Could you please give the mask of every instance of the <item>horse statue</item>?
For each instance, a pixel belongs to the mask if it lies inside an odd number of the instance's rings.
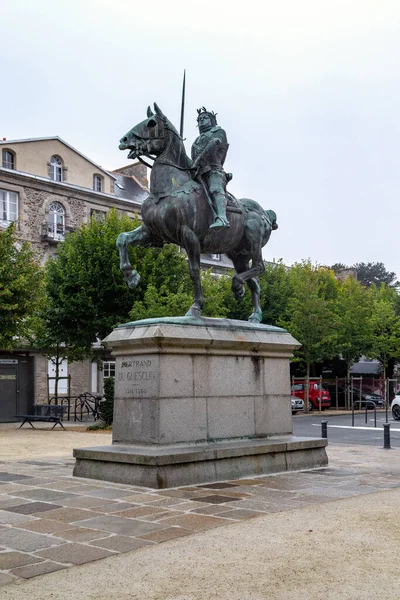
[[[210,229],[215,214],[206,189],[191,176],[192,163],[185,151],[183,140],[175,128],[155,103],[154,112],[148,107],[147,118],[134,127],[120,140],[119,150],[130,150],[127,158],[134,159],[148,156],[154,160],[150,180],[150,195],[143,201],[141,213],[143,224],[133,231],[119,234],[117,241],[120,255],[120,267],[130,288],[136,288],[141,277],[129,262],[128,245],[147,247],[162,247],[164,243],[175,243],[186,250],[190,275],[194,288],[194,302],[185,316],[200,317],[204,303],[200,275],[200,253],[225,253],[233,264],[236,273],[232,279],[232,291],[237,300],[244,296],[244,282],[248,284],[252,297],[252,313],[248,320],[257,323],[261,323],[260,289],[257,277],[264,271],[262,248],[269,240],[272,230],[277,229],[276,214],[271,210],[265,210],[256,202],[247,198],[237,199],[227,192],[227,213],[229,229]]]

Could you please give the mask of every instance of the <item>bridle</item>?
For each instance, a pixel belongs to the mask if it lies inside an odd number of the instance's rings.
[[[163,157],[168,154],[171,147],[172,141],[172,136],[169,134],[172,134],[179,138],[179,140],[183,142],[184,140],[179,134],[172,129],[169,129],[167,125],[162,118],[159,117],[162,122],[163,120],[163,135],[155,136],[142,136],[144,135],[136,136],[141,140],[159,140],[163,139],[167,137],[169,138],[167,146],[159,156],[156,156],[156,159],[149,153],[143,152],[140,156],[136,156],[140,163],[151,169],[152,169],[154,165],[151,165],[142,158],[143,155],[152,160],[156,160],[157,159],[158,164],[172,166],[180,170],[185,171],[190,171],[192,168],[185,168],[168,161],[164,160],[159,160]]]

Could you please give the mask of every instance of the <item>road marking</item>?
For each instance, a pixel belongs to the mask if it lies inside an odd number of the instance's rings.
[[[332,425],[328,425],[328,428],[338,428],[351,429],[356,430],[354,429],[361,430],[369,430],[376,431],[377,428],[374,427],[350,426]],[[390,431],[393,432],[400,432],[400,429],[391,428]],[[319,427],[322,425],[316,423],[311,425]]]

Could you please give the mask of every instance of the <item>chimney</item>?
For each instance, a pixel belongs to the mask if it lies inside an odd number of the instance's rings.
[[[2,141],[6,141],[8,139],[4,137],[3,137]]]

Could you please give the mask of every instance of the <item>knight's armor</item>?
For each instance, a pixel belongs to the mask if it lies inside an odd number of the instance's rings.
[[[200,134],[197,138],[192,146],[191,152],[193,163],[193,168],[199,180],[206,185],[214,207],[215,213],[215,221],[209,228],[222,228],[229,227],[229,223],[226,216],[226,187],[227,179],[223,167],[229,145],[225,131],[217,125],[215,114],[208,112],[204,107],[198,110],[198,119]]]

